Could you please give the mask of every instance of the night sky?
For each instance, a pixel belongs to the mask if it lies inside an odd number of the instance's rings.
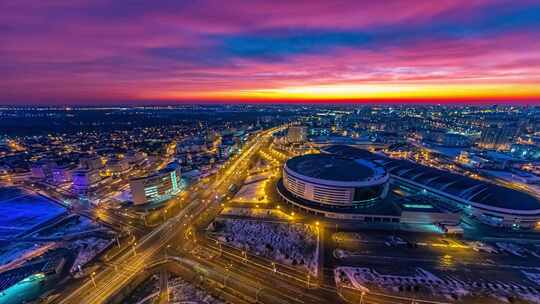
[[[285,1],[223,0],[217,1],[61,0],[1,0],[0,5],[0,104],[87,104],[207,101],[390,101],[507,101],[533,103],[540,100],[540,1],[516,0],[507,1],[443,0],[359,1]]]

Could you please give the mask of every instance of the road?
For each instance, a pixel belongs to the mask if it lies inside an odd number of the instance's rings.
[[[241,172],[246,171],[249,165],[248,160],[262,147],[264,140],[277,129],[271,129],[261,133],[250,141],[237,157],[221,170],[213,181],[198,188],[198,193],[192,193],[186,196],[186,200],[195,197],[200,197],[191,201],[177,214],[168,219],[145,236],[133,244],[131,249],[119,255],[100,270],[90,275],[91,278],[83,283],[75,289],[60,297],[58,303],[83,303],[88,304],[104,302],[124,286],[137,274],[144,270],[145,266],[151,263],[162,249],[174,239],[184,236],[190,225],[202,215],[206,209],[219,203],[221,197],[227,193],[231,180]]]
[[[322,279],[304,278],[305,274],[281,265],[273,265],[272,261],[258,257],[243,254],[232,248],[219,249],[215,243],[208,242],[192,233],[195,225],[204,227],[205,223],[211,221],[219,211],[223,201],[230,194],[230,187],[242,182],[251,166],[251,157],[262,151],[279,163],[286,158],[269,147],[270,139],[268,135],[277,129],[272,129],[260,133],[247,143],[239,155],[233,158],[214,176],[203,180],[186,193],[171,201],[163,210],[163,222],[147,234],[139,239],[124,243],[110,260],[88,278],[65,289],[55,303],[80,303],[91,304],[104,303],[130,282],[135,276],[145,271],[146,267],[163,259],[163,253],[169,251],[168,247],[177,248],[188,245],[202,246],[204,252],[217,252],[221,255],[216,259],[206,258],[198,256],[191,251],[180,250],[178,258],[182,260],[195,261],[218,276],[218,281],[223,281],[223,289],[242,294],[253,300],[265,303],[343,303],[327,271]],[[386,298],[372,294],[363,299],[364,303],[402,303],[407,299]]]

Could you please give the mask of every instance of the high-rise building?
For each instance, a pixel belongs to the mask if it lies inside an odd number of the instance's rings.
[[[292,126],[288,128],[287,137],[287,141],[290,143],[301,143],[306,141],[307,137],[307,127],[303,126]]]
[[[165,168],[147,176],[136,178],[130,180],[130,187],[134,204],[139,205],[149,203],[160,202],[168,199],[181,191],[180,184],[181,179],[180,168],[176,163],[171,163]]]

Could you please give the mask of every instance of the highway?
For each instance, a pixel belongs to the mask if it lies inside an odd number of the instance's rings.
[[[225,166],[209,184],[199,187],[198,193],[191,193],[185,197],[186,201],[194,197],[200,197],[191,201],[177,214],[170,218],[133,244],[131,248],[111,260],[109,264],[98,271],[90,275],[90,279],[81,284],[74,290],[67,291],[67,294],[62,295],[57,303],[83,303],[88,304],[104,302],[132,279],[137,274],[144,270],[145,266],[151,263],[162,249],[173,240],[184,236],[190,225],[202,215],[206,209],[219,203],[222,196],[227,193],[230,183],[241,171],[245,171],[249,164],[248,160],[262,147],[263,143],[275,129],[271,129],[263,132],[247,143],[241,154]]]
[[[230,194],[230,187],[243,181],[251,164],[250,159],[259,152],[272,153],[268,149],[270,134],[277,129],[272,129],[260,133],[247,143],[239,155],[233,158],[217,173],[213,177],[200,181],[191,191],[172,200],[163,210],[163,222],[138,240],[134,237],[130,242],[125,242],[106,264],[94,272],[85,280],[65,289],[54,303],[66,304],[73,303],[95,304],[104,303],[124,287],[137,275],[145,271],[147,267],[163,259],[163,253],[168,251],[169,247],[180,250],[174,252],[172,256],[180,262],[199,266],[213,274],[213,279],[222,282],[222,291],[240,294],[251,302],[276,303],[341,303],[345,302],[338,296],[335,286],[328,280],[310,278],[296,269],[274,264],[270,260],[240,252],[236,249],[222,246],[197,235],[195,226],[204,227],[220,212],[223,200]],[[383,295],[370,294],[363,299],[363,303],[404,303],[407,299],[387,298]],[[199,255],[192,248],[200,248],[199,252],[218,254],[218,258],[210,258]]]

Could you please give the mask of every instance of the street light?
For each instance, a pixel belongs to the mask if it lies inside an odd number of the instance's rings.
[[[230,264],[225,266],[226,274],[224,278],[223,287],[224,289],[226,286],[226,282],[229,276],[230,270],[230,269],[232,266],[232,264]]]
[[[359,304],[363,304],[363,299],[366,293],[364,292],[366,291],[362,291],[361,294]]]
[[[263,285],[259,283],[259,287],[261,287],[257,289],[256,296],[256,302],[254,303],[258,303],[259,301],[259,299],[258,299],[260,292],[265,288],[262,286]]]
[[[91,279],[94,286],[95,287],[97,287],[95,280],[95,278],[94,278],[96,274],[97,273],[93,272],[91,274]]]

